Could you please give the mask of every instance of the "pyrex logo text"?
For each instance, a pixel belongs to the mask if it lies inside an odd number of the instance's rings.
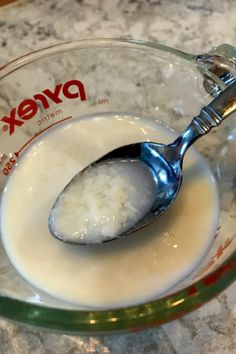
[[[27,121],[33,118],[37,114],[39,107],[37,102],[41,102],[43,109],[49,109],[51,102],[59,104],[63,101],[63,96],[69,99],[74,99],[78,98],[82,101],[86,100],[86,95],[85,91],[84,86],[81,81],[75,80],[71,80],[63,84],[58,84],[54,90],[45,89],[40,93],[35,94],[32,98],[23,100],[17,107],[12,109],[8,115],[1,118],[1,121],[9,125],[8,131],[11,136],[14,132],[16,126],[21,126]]]

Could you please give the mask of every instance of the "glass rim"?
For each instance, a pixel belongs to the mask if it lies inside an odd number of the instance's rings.
[[[174,293],[152,301],[142,304],[115,309],[101,310],[83,310],[56,308],[8,297],[0,294],[0,316],[11,320],[52,330],[77,334],[106,333],[113,332],[138,330],[156,326],[175,319],[199,307],[217,295],[233,282],[236,278],[236,250],[232,255],[226,260],[215,270],[189,286]],[[193,54],[189,54],[158,43],[140,40],[126,39],[92,39],[86,40],[71,41],[53,45],[30,53],[20,57],[0,67],[0,79],[32,62],[44,57],[75,49],[82,48],[109,46],[110,48],[122,46],[127,48],[142,47],[155,49],[175,55],[189,61],[193,61],[197,56]]]
[[[121,46],[133,48],[135,47],[140,48],[144,47],[149,48],[157,49],[170,54],[173,54],[183,59],[190,61],[195,59],[197,55],[186,53],[177,49],[172,48],[161,44],[143,40],[127,39],[119,39],[100,38],[96,39],[92,39],[80,40],[68,41],[56,44],[41,48],[37,50],[30,52],[12,60],[7,63],[0,66],[0,79],[22,67],[31,63],[41,58],[54,54],[58,54],[67,51],[80,48],[84,48],[85,49],[91,47],[95,48],[96,46],[101,48],[102,46],[107,47],[117,47]]]

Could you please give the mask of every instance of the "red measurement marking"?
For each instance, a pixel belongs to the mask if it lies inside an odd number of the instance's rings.
[[[16,162],[16,161],[15,157],[11,156],[13,157],[10,157],[6,163],[4,169],[3,167],[2,172],[5,176],[9,175],[9,174]]]
[[[228,247],[231,244],[232,240],[233,239],[226,239],[224,243],[219,246],[215,254],[209,261],[207,265],[197,274],[198,276],[205,272],[215,265],[216,261],[220,258],[221,258],[224,253],[224,252]]]
[[[68,120],[72,118],[72,116],[70,116],[68,117],[63,119],[50,125],[39,132],[30,139],[16,152],[15,151],[15,156],[18,158],[23,149],[29,144],[37,137],[52,127],[58,125],[56,124],[60,124],[60,123]]]
[[[218,259],[223,255],[225,249],[229,246],[232,241],[232,239],[230,240],[231,239],[227,239],[224,244],[221,244],[218,249],[215,256],[216,256],[217,260]]]
[[[204,279],[203,282],[206,286],[210,285],[214,283],[226,272],[230,271],[235,268],[236,261],[234,258],[230,263],[223,266],[218,270],[213,273],[215,274],[211,274]]]
[[[190,296],[195,294],[197,291],[196,287],[193,285],[188,288],[188,293]]]

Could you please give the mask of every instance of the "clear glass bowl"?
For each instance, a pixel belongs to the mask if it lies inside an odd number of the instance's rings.
[[[201,107],[208,102],[235,79],[235,49],[228,45],[223,45],[204,55],[191,55],[155,43],[130,40],[92,40],[65,43],[47,48],[24,56],[0,68],[0,182],[2,188],[20,154],[39,134],[63,121],[93,113],[111,112],[139,114],[150,117],[179,132],[188,124],[191,118],[199,112]],[[236,215],[235,183],[236,179],[236,138],[235,117],[233,116],[221,125],[216,132],[212,132],[196,143],[196,147],[206,158],[218,181],[221,207],[220,223],[212,247],[197,269],[164,296],[156,300],[135,306],[110,310],[94,311],[81,311],[72,306],[38,292],[20,277],[10,263],[2,246],[0,250],[0,315],[9,319],[58,331],[74,333],[104,333],[137,330],[161,324],[179,317],[197,308],[215,296],[236,279],[235,225]],[[48,90],[53,94],[47,96]]]

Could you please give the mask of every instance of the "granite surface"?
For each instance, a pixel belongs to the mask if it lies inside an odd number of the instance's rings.
[[[27,52],[55,43],[67,40],[103,37],[116,37],[146,39],[155,41],[193,53],[202,53],[213,47],[226,42],[236,45],[236,2],[232,0],[198,0],[129,0],[37,0],[31,1],[23,0],[11,5],[0,8],[0,65]],[[236,282],[215,299],[193,313],[173,322],[166,324],[161,327],[137,333],[100,337],[85,337],[54,334],[32,328],[14,324],[4,319],[0,319],[0,354],[26,354],[31,353],[44,354],[78,354],[83,353],[144,354],[206,354],[214,352],[216,354],[232,354],[236,352]]]

